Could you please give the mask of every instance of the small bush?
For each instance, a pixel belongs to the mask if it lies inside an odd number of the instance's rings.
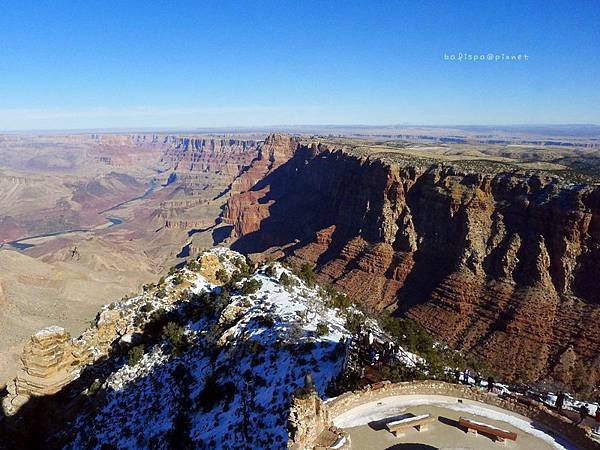
[[[152,313],[148,319],[144,326],[143,334],[146,342],[152,342],[156,340],[160,335],[163,327],[169,319],[169,315],[164,308],[159,308]]]
[[[310,287],[314,287],[316,280],[316,275],[314,271],[314,266],[305,262],[296,272],[296,275]]]
[[[287,274],[286,272],[282,272],[279,279],[280,284],[285,288],[289,288],[295,286],[297,283],[295,279]]]
[[[266,316],[258,316],[256,319],[257,323],[262,327],[271,328],[274,326],[274,320],[272,316],[264,315]]]
[[[230,280],[230,278],[226,270],[222,268],[221,268],[216,271],[215,275],[218,281],[225,284],[226,283]]]
[[[206,379],[204,387],[197,398],[198,406],[205,412],[212,410],[218,403],[223,402],[226,404],[230,403],[234,398],[236,391],[236,387],[234,383],[228,382],[220,385],[217,380],[217,376],[214,374],[210,374]]]
[[[364,323],[364,316],[360,314],[356,313],[348,313],[345,325],[348,330],[353,334],[358,333]]]
[[[143,326],[146,321],[145,317],[142,313],[142,315],[138,315],[135,319],[133,323],[135,327],[140,328]]]
[[[265,269],[265,274],[270,277],[272,277],[276,275],[276,271],[274,266],[272,265],[268,265]]]
[[[249,353],[255,355],[257,355],[264,352],[265,348],[261,343],[255,340],[251,340],[247,342],[246,347]]]
[[[187,263],[187,268],[192,271],[196,272],[200,271],[202,267],[201,264],[200,260],[194,260]]]
[[[329,295],[329,300],[326,302],[328,307],[332,308],[336,308],[344,310],[352,305],[350,298],[344,294],[335,291]]]
[[[179,285],[183,283],[184,279],[183,275],[182,273],[178,273],[177,275],[173,277],[172,281],[174,285]]]
[[[432,351],[434,341],[431,335],[419,324],[411,320],[392,317],[388,314],[384,314],[380,320],[383,329],[395,339],[398,344],[409,350],[420,354],[424,356]]]
[[[255,293],[261,288],[262,284],[263,283],[259,280],[255,279],[249,279],[243,283],[241,291],[243,295],[250,295]]]
[[[243,278],[251,275],[254,271],[255,269],[254,265],[244,258],[239,257],[233,260],[234,265],[238,268]]]
[[[337,383],[337,389],[330,394],[333,395],[338,395],[343,392],[357,390],[363,386],[361,378],[359,374],[354,372],[350,372],[344,374]]]
[[[239,282],[244,278],[239,270],[235,270],[231,275],[228,281],[228,282],[223,285],[223,288],[228,291],[231,292],[235,291],[237,288],[237,283]]]
[[[318,336],[324,336],[329,334],[329,328],[327,324],[325,323],[319,323],[316,328],[316,332]]]
[[[307,353],[313,351],[316,347],[316,346],[315,342],[311,340],[306,340],[308,341],[304,341],[298,345],[298,352],[301,354]]]
[[[203,293],[193,295],[190,301],[191,306],[196,315],[196,320],[205,315],[212,316],[217,312],[217,299],[216,295],[212,292],[201,292]]]
[[[93,395],[97,393],[100,389],[102,385],[102,381],[99,379],[95,379],[93,383],[88,387],[87,392],[88,395]]]
[[[337,360],[341,357],[339,356],[344,354],[344,347],[343,343],[340,347],[339,343],[327,354],[326,359],[332,362],[338,361]]]
[[[143,345],[139,345],[131,348],[128,352],[128,365],[133,366],[137,365],[142,358],[144,354],[144,347]]]
[[[153,308],[151,303],[150,302],[147,302],[140,308],[140,312],[144,313],[148,313],[152,311]]]
[[[176,323],[177,322],[170,321],[163,327],[162,334],[163,339],[168,340],[176,354],[184,350],[187,344],[187,340],[184,331],[184,327]]]
[[[410,367],[403,365],[399,364],[394,366],[387,366],[383,368],[382,373],[383,378],[392,382],[398,382],[411,381],[423,378],[423,371],[416,367]]]

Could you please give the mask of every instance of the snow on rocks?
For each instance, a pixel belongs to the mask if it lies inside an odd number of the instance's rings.
[[[161,448],[187,441],[195,448],[285,448],[287,443],[287,421],[291,396],[301,386],[307,372],[311,372],[317,392],[324,397],[326,386],[342,371],[350,332],[345,327],[345,318],[341,311],[327,307],[321,290],[316,286],[309,286],[280,264],[273,263],[268,271],[264,266],[223,288],[200,273],[184,269],[166,278],[163,286],[111,306],[122,314],[129,327],[139,331],[154,311],[162,309],[179,315],[189,347],[177,355],[167,342],[146,343],[146,352],[136,364],[128,364],[125,357],[118,360],[113,372],[105,379],[95,408],[80,416],[75,423],[75,436],[69,448],[98,448],[105,444],[123,448]],[[242,256],[227,249],[214,249],[207,252],[211,266],[209,278],[215,274],[217,266],[230,276],[237,270]],[[187,295],[174,284],[176,276],[187,280]],[[249,280],[254,285],[253,292],[244,294],[244,287]],[[189,310],[200,310],[198,317],[185,316]],[[292,282],[284,285],[279,281],[283,274]],[[157,289],[164,289],[166,295],[156,295]]]
[[[141,377],[151,374],[157,366],[165,363],[170,358],[162,350],[160,347],[157,350],[143,356],[142,358],[135,366],[125,365],[119,370],[111,374],[106,381],[105,387],[118,391],[126,387],[129,383],[134,382]]]
[[[34,336],[39,339],[43,339],[56,334],[63,334],[65,333],[65,329],[59,326],[53,325],[54,326],[50,326],[38,331]]]

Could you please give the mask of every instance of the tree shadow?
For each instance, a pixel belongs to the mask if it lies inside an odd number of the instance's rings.
[[[430,445],[417,443],[399,443],[386,448],[386,450],[439,450],[439,448]]]
[[[569,440],[558,433],[553,429],[540,423],[537,421],[532,421],[531,426],[535,429],[540,431],[551,437],[557,444],[565,448],[576,448],[576,446]]]

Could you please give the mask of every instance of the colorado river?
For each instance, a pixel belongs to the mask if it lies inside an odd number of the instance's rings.
[[[36,244],[27,242],[36,239],[62,236],[75,233],[86,233],[101,229],[109,228],[116,225],[123,223],[123,219],[116,217],[104,217],[110,222],[88,229],[76,229],[50,233],[26,237],[18,240],[2,244],[0,244],[0,249],[5,246],[17,249],[22,251],[35,246]],[[115,205],[105,210],[99,212],[99,214],[103,214],[121,207],[132,202],[145,198],[154,192],[160,185],[156,179],[153,179],[149,182],[147,190],[143,194]]]
[[[109,228],[116,225],[123,223],[123,219],[115,217],[105,217],[109,221],[105,224],[88,229],[77,229],[31,236],[14,241],[13,241],[0,245],[0,248],[6,246],[21,250],[25,250],[34,246],[37,244],[28,243],[27,241],[44,238],[62,236],[75,233],[86,233],[101,229]]]

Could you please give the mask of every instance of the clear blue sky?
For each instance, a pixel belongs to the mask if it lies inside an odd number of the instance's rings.
[[[600,3],[596,1],[382,1],[182,1],[0,1],[0,129],[89,128],[112,127],[197,127],[293,124],[483,124],[600,123]],[[444,55],[461,53],[528,54],[528,61],[462,62],[444,60]]]

